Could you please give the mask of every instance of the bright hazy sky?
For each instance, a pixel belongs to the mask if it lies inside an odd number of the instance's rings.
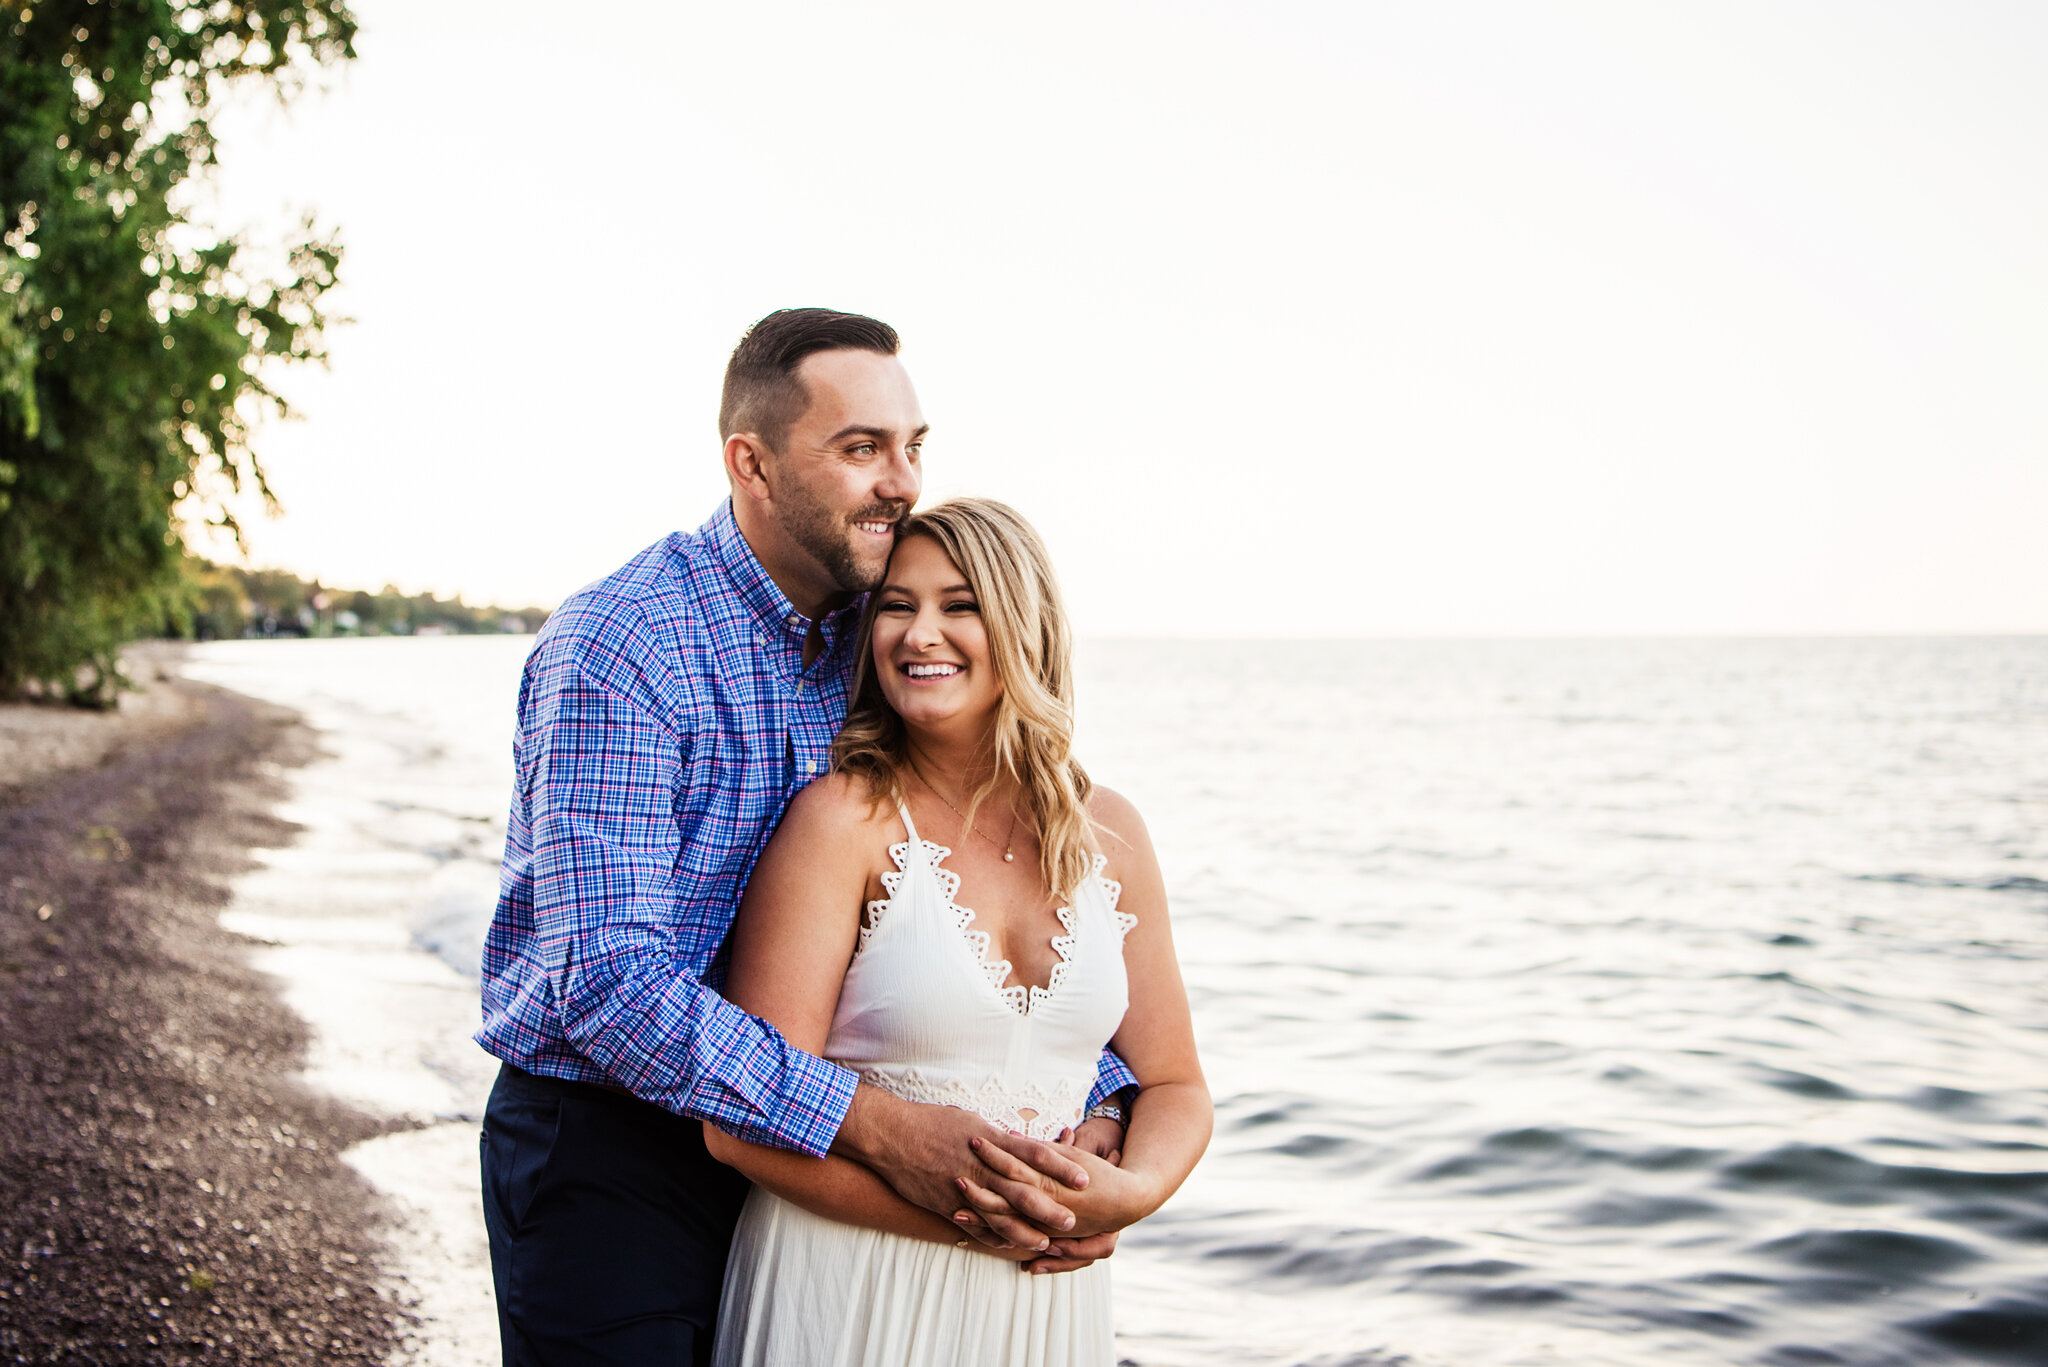
[[[232,227],[318,210],[348,243],[332,370],[287,381],[306,417],[258,438],[288,515],[252,527],[253,558],[345,585],[459,591],[472,601],[553,603],[672,529],[698,525],[724,495],[715,414],[723,361],[747,323],[773,307],[816,304],[872,313],[898,326],[932,433],[926,499],[967,491],[1010,499],[1047,533],[1084,633],[1247,635],[2048,630],[2048,8],[2035,3],[1414,3],[620,4],[358,0],[361,60],[290,114],[260,105],[227,128],[219,214]]]

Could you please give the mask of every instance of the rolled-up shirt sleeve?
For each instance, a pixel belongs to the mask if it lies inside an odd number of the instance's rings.
[[[1139,1085],[1136,1077],[1120,1057],[1106,1048],[1100,1058],[1095,1082],[1086,1105],[1090,1109],[1127,1088]]]
[[[571,663],[524,699],[522,780],[531,823],[534,943],[569,1042],[622,1086],[676,1113],[706,1120],[748,1142],[824,1156],[852,1104],[857,1075],[791,1045],[773,1025],[738,1008],[705,984],[675,952],[678,915],[689,903],[675,804],[691,738]]]

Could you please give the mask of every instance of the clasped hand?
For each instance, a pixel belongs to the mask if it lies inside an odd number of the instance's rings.
[[[987,1251],[1038,1272],[1071,1271],[1112,1253],[1117,1231],[1137,1217],[1134,1185],[1117,1170],[1122,1128],[1107,1120],[1090,1121],[1050,1142],[998,1130],[976,1115],[953,1107],[905,1103],[863,1087],[855,1105],[858,1122],[842,1129],[842,1140],[865,1139],[853,1154],[876,1170],[905,1199],[952,1221],[953,1227]]]
[[[982,1239],[991,1252],[1023,1262],[1029,1272],[1042,1273],[1074,1270],[1113,1253],[1120,1230],[1148,1213],[1157,1204],[1142,1179],[1119,1168],[1121,1127],[1107,1121],[1090,1121],[1079,1132],[1065,1131],[1049,1145],[1014,1133],[999,1140],[971,1137],[970,1144],[982,1165],[981,1180],[960,1177],[955,1184],[969,1205],[952,1216],[961,1229]],[[1055,1203],[1061,1214],[1055,1224],[1035,1223],[1029,1212],[1042,1209],[1047,1201]],[[993,1244],[981,1230],[1005,1231],[1007,1247]],[[1024,1242],[1019,1243],[1013,1227],[1020,1220],[1028,1227]]]

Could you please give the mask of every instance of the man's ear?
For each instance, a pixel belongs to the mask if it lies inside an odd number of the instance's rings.
[[[723,460],[735,497],[743,495],[763,503],[771,501],[773,494],[767,478],[767,467],[772,460],[772,453],[754,433],[740,433],[728,436],[723,453]]]

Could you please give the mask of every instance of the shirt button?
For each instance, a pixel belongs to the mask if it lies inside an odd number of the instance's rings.
[[[804,765],[804,772],[808,775],[813,775],[816,771],[816,762],[807,760]]]

